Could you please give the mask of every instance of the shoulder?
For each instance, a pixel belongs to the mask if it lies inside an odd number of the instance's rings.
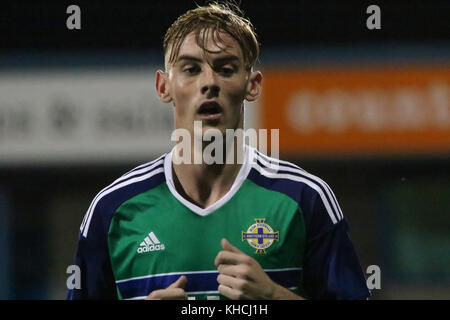
[[[158,158],[154,160],[138,166],[126,173],[104,188],[94,197],[85,215],[80,228],[81,236],[86,237],[93,224],[93,219],[99,222],[94,225],[108,226],[113,214],[122,203],[135,196],[159,185],[165,181],[164,166],[164,161],[167,154],[163,154]]]
[[[343,215],[338,203],[335,195],[331,188],[324,180],[317,176],[306,171],[296,164],[265,155],[252,147],[250,161],[251,168],[249,178],[259,185],[271,190],[281,192],[288,196],[297,202],[302,210],[307,220],[311,219],[313,215],[321,215],[325,214],[325,218],[329,219],[332,224],[336,224],[343,219]],[[317,212],[323,210],[323,214]]]

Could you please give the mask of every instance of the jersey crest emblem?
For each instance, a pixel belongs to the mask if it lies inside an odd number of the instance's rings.
[[[247,240],[248,244],[252,247],[256,249],[256,254],[265,254],[267,249],[275,242],[273,241],[279,241],[279,231],[274,232],[271,226],[265,223],[266,218],[255,218],[256,223],[252,224],[248,229],[247,232],[242,231],[242,241]]]

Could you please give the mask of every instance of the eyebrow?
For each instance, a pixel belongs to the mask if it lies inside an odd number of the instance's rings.
[[[213,59],[213,63],[221,63],[235,61],[239,61],[239,59],[237,56],[233,55],[225,55],[227,56],[220,57]],[[187,61],[197,62],[200,63],[204,60],[195,56],[187,55],[182,55],[178,57],[177,62],[184,61],[182,60]]]

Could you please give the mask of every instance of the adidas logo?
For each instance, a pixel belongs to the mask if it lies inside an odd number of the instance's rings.
[[[156,251],[165,250],[165,245],[160,243],[160,242],[154,233],[155,232],[150,232],[144,239],[144,241],[140,243],[140,247],[136,250],[138,254],[148,252]]]

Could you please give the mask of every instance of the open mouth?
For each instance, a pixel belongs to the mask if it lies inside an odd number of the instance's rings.
[[[223,111],[223,108],[217,102],[211,101],[213,102],[206,102],[201,105],[197,112],[197,113],[200,117],[201,118],[206,120],[211,119],[218,119],[221,115]]]

